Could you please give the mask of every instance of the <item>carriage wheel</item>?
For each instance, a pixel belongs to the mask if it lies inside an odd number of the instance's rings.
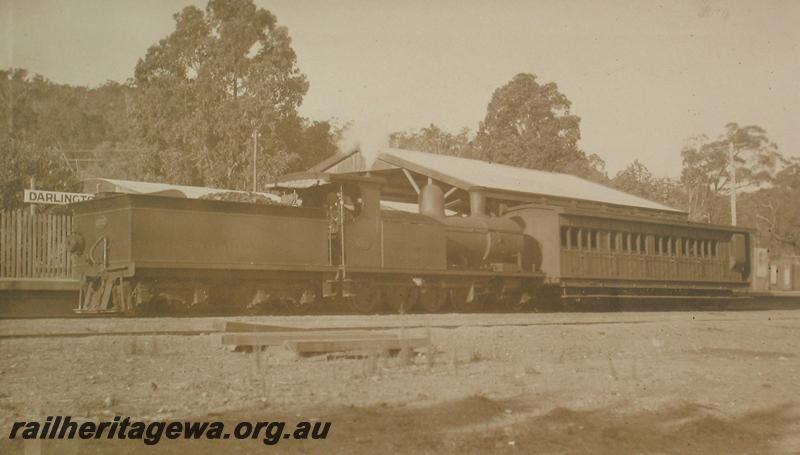
[[[386,302],[391,311],[397,313],[407,313],[413,310],[417,303],[418,294],[415,288],[407,286],[398,286],[390,288],[386,291]]]
[[[345,301],[350,308],[361,314],[367,314],[374,313],[378,307],[381,299],[380,291],[378,288],[365,283],[356,283],[354,296],[345,298]]]
[[[437,287],[424,287],[420,295],[420,304],[427,312],[434,313],[439,311],[444,307],[447,302],[447,298],[448,296],[444,289]]]

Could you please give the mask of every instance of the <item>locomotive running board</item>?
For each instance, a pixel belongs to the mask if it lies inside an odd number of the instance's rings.
[[[86,309],[76,308],[72,309],[73,313],[84,315],[96,315],[100,316],[105,315],[120,315],[124,313],[123,311],[114,309]]]
[[[574,294],[561,295],[561,299],[594,299],[607,298],[630,299],[657,299],[668,300],[672,299],[679,300],[749,300],[753,298],[750,296],[705,296],[699,295],[695,296],[685,295],[617,295],[609,294],[605,295],[601,294],[588,294],[586,295]]]

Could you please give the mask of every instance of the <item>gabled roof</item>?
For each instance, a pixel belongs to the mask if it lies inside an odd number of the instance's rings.
[[[373,170],[400,168],[430,177],[459,188],[467,190],[473,187],[482,187],[492,190],[571,199],[679,213],[684,212],[665,205],[568,174],[528,169],[464,158],[407,150],[389,148],[383,150],[373,165]]]
[[[366,164],[358,148],[346,153],[338,152],[308,169],[311,172],[356,172],[366,170]]]

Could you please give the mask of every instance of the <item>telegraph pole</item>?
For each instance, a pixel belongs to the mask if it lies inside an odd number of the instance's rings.
[[[252,191],[255,192],[257,191],[257,157],[258,137],[259,135],[257,130],[254,130],[253,135],[254,142],[253,153],[253,187]]]
[[[732,139],[729,145],[729,159],[731,179],[730,178],[731,184],[730,200],[731,208],[731,222],[732,226],[737,226],[736,198],[736,171],[734,157],[734,145]]]
[[[30,177],[30,189],[33,190],[36,188],[36,181],[34,176]],[[34,215],[35,213],[35,207],[34,209],[35,204],[30,204],[30,211],[31,215]]]

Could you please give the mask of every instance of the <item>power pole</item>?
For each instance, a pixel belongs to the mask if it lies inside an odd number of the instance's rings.
[[[254,130],[253,135],[254,142],[253,153],[253,187],[252,191],[255,192],[257,191],[257,159],[258,137],[259,135],[257,130]]]
[[[732,226],[737,226],[736,198],[736,171],[734,157],[734,145],[732,139],[729,145],[729,160],[731,179],[730,178],[731,184],[730,200],[731,208],[731,222]]]
[[[34,176],[30,177],[30,189],[35,191],[36,187],[36,181]],[[30,214],[33,216],[35,213],[35,207],[34,209],[35,204],[30,204]]]

